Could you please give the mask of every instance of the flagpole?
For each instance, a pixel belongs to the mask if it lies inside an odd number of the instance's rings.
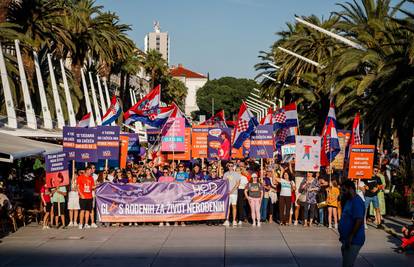
[[[214,116],[214,98],[212,98],[212,116]]]

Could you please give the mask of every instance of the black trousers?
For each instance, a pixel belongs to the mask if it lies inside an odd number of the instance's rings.
[[[289,220],[290,211],[291,207],[291,197],[289,196],[280,196],[279,199],[279,210],[280,222],[283,223],[287,223]]]
[[[237,206],[237,217],[238,221],[244,221],[246,217],[245,210],[244,208],[246,200],[245,199],[244,193],[244,189],[238,189],[238,194],[237,203],[236,208]]]

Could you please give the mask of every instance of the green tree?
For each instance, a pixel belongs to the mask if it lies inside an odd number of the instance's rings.
[[[224,77],[208,81],[204,86],[197,91],[196,101],[200,110],[199,114],[202,114],[210,116],[212,115],[212,102],[214,98],[214,113],[222,109],[225,111],[225,115],[227,119],[232,119],[238,112],[243,99],[244,99],[252,92],[253,88],[257,88],[258,84],[254,80],[246,79],[242,79],[231,77]]]
[[[157,85],[161,83],[164,77],[168,75],[168,66],[166,60],[162,58],[162,54],[157,51],[153,49],[150,49],[146,54],[144,61],[144,69],[149,76],[150,76],[151,82],[151,88],[153,88]]]

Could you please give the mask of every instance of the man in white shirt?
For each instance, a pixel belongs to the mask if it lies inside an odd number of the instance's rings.
[[[236,216],[237,214],[237,207],[238,189],[241,179],[241,174],[234,171],[234,164],[233,162],[229,162],[227,166],[229,170],[225,173],[224,174],[223,178],[224,180],[228,180],[229,184],[229,205],[230,205],[232,209],[233,221],[233,226],[237,226]],[[224,223],[223,225],[225,226],[229,226],[231,224],[229,223],[230,209],[227,214],[227,219]]]

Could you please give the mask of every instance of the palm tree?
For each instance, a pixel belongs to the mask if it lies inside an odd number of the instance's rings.
[[[158,84],[161,82],[161,77],[165,76],[168,72],[168,66],[166,60],[162,59],[162,54],[155,50],[149,50],[146,55],[144,65],[144,70],[150,75],[151,81],[151,88],[153,88]]]

